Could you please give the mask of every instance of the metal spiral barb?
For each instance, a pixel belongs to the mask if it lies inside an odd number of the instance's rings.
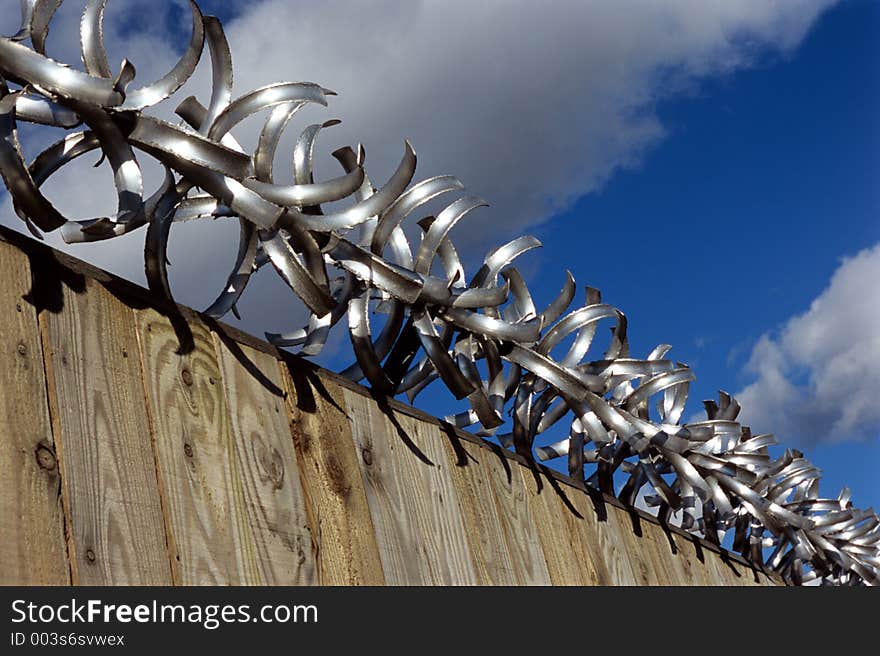
[[[476,273],[469,278],[449,237],[450,230],[484,202],[449,175],[413,183],[417,155],[407,141],[398,168],[378,190],[365,175],[363,148],[342,148],[332,154],[342,167],[338,178],[315,182],[312,175],[313,147],[320,132],[334,121],[303,128],[293,150],[293,182],[276,182],[272,173],[276,148],[293,115],[310,102],[325,106],[332,92],[314,83],[276,83],[233,98],[231,56],[220,22],[190,1],[192,25],[188,46],[177,64],[157,82],[137,87],[135,68],[126,59],[115,70],[107,60],[101,32],[105,0],[88,0],[81,24],[82,72],[51,59],[44,52],[50,22],[62,0],[23,0],[20,32],[0,43],[0,170],[18,215],[35,235],[58,229],[68,243],[106,240],[144,228],[146,277],[153,293],[171,298],[165,259],[170,229],[175,222],[230,216],[240,224],[240,244],[228,280],[205,314],[218,318],[235,308],[253,272],[269,263],[311,312],[308,325],[288,333],[266,335],[271,342],[313,356],[322,350],[331,328],[346,317],[356,362],[342,373],[387,395],[406,394],[410,400],[437,378],[469,409],[446,419],[460,427],[479,425],[479,435],[493,436],[531,461],[567,457],[569,474],[614,495],[613,473],[629,475],[617,496],[632,505],[640,494],[668,522],[675,512],[682,525],[716,542],[733,530],[733,549],[796,584],[818,579],[827,584],[880,584],[880,518],[871,510],[854,509],[847,488],[836,498],[819,497],[819,470],[794,449],[773,460],[768,452],[773,436],[755,434],[735,421],[741,407],[727,393],[705,403],[707,420],[680,424],[693,372],[666,356],[670,347],[662,344],[642,359],[630,356],[625,315],[588,287],[584,306],[571,310],[577,287],[569,272],[555,301],[539,310],[512,261],[541,243],[526,235],[492,250]],[[61,166],[98,149],[112,168],[118,199],[117,215],[76,221],[65,219],[39,189]],[[214,84],[206,106],[191,96],[176,107],[183,124],[172,124],[148,115],[147,110],[174,94],[194,72],[207,42]],[[67,135],[26,164],[16,130],[19,120],[67,129]],[[231,132],[244,118],[268,109],[255,152],[246,153]],[[401,226],[425,204],[441,196],[452,201],[437,216],[420,219],[421,241],[413,245]],[[164,183],[146,196],[135,150],[152,156],[166,168]],[[567,437],[548,446],[535,446],[536,437],[556,426],[568,427]],[[611,338],[597,357],[600,321],[612,324]],[[374,336],[370,317],[376,305],[386,314],[380,333]],[[347,208],[324,213],[321,205],[350,198]],[[498,434],[509,414],[513,431]]]

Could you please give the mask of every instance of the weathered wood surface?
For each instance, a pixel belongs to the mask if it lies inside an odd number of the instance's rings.
[[[316,549],[316,563],[318,579],[323,585],[381,585],[386,582],[351,430],[342,389],[334,382],[322,379],[302,367],[282,362],[281,367],[289,421],[299,464],[305,505]]]
[[[0,268],[6,282],[0,294],[0,363],[7,375],[0,397],[0,583],[73,584],[510,585],[773,585],[779,582],[693,536],[684,535],[541,467],[526,467],[518,457],[394,401],[373,397],[369,392],[231,328],[202,319],[189,309],[156,305],[146,291],[0,229]]]
[[[458,500],[441,441],[432,426],[382,408],[373,399],[346,389],[343,394],[349,413],[353,437],[387,583],[405,585],[456,584],[474,584],[476,580]]]
[[[278,362],[267,354],[236,343],[225,336],[214,333],[231,422],[236,479],[243,498],[242,512],[236,514],[237,525],[233,531],[235,553],[245,582],[250,585],[308,585],[316,583],[315,562],[310,528],[308,523],[296,454],[289,430]]]
[[[451,475],[451,464],[448,460],[436,425],[419,421],[409,416],[393,413],[396,435],[389,436],[390,440],[398,439],[398,447],[394,450],[396,470],[402,477],[403,489],[407,491],[408,506],[417,521],[421,535],[420,549],[426,558],[431,584],[450,585],[474,585],[476,581],[472,560],[469,539],[464,526],[459,498]],[[419,490],[420,494],[412,494],[413,490]]]
[[[447,447],[446,459],[451,465],[452,477],[459,498],[463,524],[469,539],[474,570],[479,585],[517,585],[525,582],[514,564],[514,560],[504,532],[488,470],[494,457],[489,451],[461,438],[451,429],[444,433],[445,443]]]
[[[36,311],[33,303],[24,300],[31,288],[30,266],[26,255],[9,244],[0,243],[0,318],[0,369],[3,373],[3,383],[0,387],[0,522],[0,579],[0,585],[69,584],[69,572],[64,536],[59,473],[48,407],[43,359]]]
[[[369,399],[346,389],[343,394],[351,426],[351,431],[375,532],[386,583],[392,585],[425,585],[430,583],[427,566],[420,548],[421,536],[407,503],[407,493],[401,486],[401,480],[394,468],[393,445],[384,437],[390,434],[392,426],[385,416]]]
[[[566,490],[553,479],[524,467],[519,467],[527,492],[527,502],[531,508],[551,580],[554,585],[597,585],[600,581],[599,569],[594,562],[599,553],[589,541],[581,523],[585,521],[583,515],[573,502],[573,498],[582,492],[570,488]]]
[[[65,285],[61,291],[63,306],[59,312],[45,311],[40,314],[51,410],[60,465],[72,579],[74,583],[93,585],[136,584],[171,584],[164,524],[143,390],[133,311],[95,280],[86,279],[84,291],[77,293]]]
[[[494,495],[499,522],[508,548],[519,585],[551,585],[552,581],[538,533],[537,524],[531,505],[528,500],[528,494],[517,463],[507,458],[500,448],[481,450],[480,457],[484,473],[488,480]]]
[[[168,550],[175,584],[241,585],[248,581],[245,570],[236,555],[236,532],[245,522],[244,497],[237,476],[233,438],[220,367],[211,333],[202,323],[191,323],[192,346],[184,350],[169,319],[152,309],[137,310],[138,335],[143,369],[152,373],[144,378],[159,479],[168,526]]]

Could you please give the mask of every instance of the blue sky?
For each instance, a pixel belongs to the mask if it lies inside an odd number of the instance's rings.
[[[832,496],[849,483],[857,505],[880,507],[880,411],[874,400],[880,388],[880,296],[866,281],[880,276],[880,126],[880,4],[867,0],[817,0],[705,2],[555,2],[550,10],[514,0],[496,3],[309,2],[278,0],[238,3],[203,0],[199,5],[223,18],[232,47],[238,93],[277,80],[313,80],[341,92],[328,110],[345,121],[318,141],[323,154],[341,145],[364,141],[369,175],[381,182],[396,164],[404,138],[411,139],[419,155],[419,177],[452,172],[492,204],[452,234],[473,269],[486,249],[527,231],[542,240],[545,248],[522,259],[522,269],[540,306],[559,290],[566,267],[628,315],[633,354],[642,357],[658,343],[673,344],[671,356],[691,365],[697,375],[685,416],[694,416],[719,387],[750,401],[744,409],[757,432],[776,432],[782,443],[800,448],[824,471],[823,492]],[[129,56],[142,79],[155,79],[172,65],[187,29],[180,3],[132,0],[109,4],[105,32],[111,62]],[[234,253],[236,230],[217,224],[176,228],[172,238],[172,284],[181,301],[203,308],[225,274],[216,263]],[[261,272],[241,305],[244,328],[256,334],[298,327],[302,316],[281,284]],[[96,203],[113,201],[112,185],[88,195],[76,192],[81,181],[97,191],[100,174],[86,165],[56,174],[46,193],[71,216],[94,216]],[[142,236],[132,235],[110,245],[64,247],[67,251],[141,283],[143,275],[138,259]],[[49,54],[75,64],[77,2],[66,2],[49,39]],[[351,360],[342,325],[322,363],[337,369]],[[439,390],[424,393],[417,404],[436,415],[450,413],[449,398]],[[0,0],[4,34],[17,11],[18,0]],[[202,65],[188,92],[205,96],[207,69]],[[19,229],[6,202],[2,221]]]
[[[690,95],[659,104],[658,112],[671,131],[667,139],[647,155],[639,170],[618,172],[602,190],[584,197],[569,211],[533,231],[544,242],[544,260],[569,263],[577,278],[602,289],[604,296],[624,309],[632,323],[630,337],[635,353],[645,353],[658,341],[675,345],[671,354],[694,367],[698,377],[690,395],[689,410],[698,412],[700,399],[714,398],[717,388],[736,393],[752,378],[743,370],[757,338],[806,310],[828,284],[841,259],[880,243],[880,3],[848,2],[827,11],[789,58],[770,57],[755,68],[701,83]],[[880,428],[875,422],[843,443],[815,442],[795,433],[780,435],[781,441],[801,448],[824,471],[823,492],[833,494],[846,483],[855,490],[857,504],[880,506]],[[584,256],[584,244],[622,245],[628,255],[620,259],[618,249],[590,247]],[[880,292],[873,290],[864,303],[880,305]],[[754,427],[763,433],[777,430],[773,425]],[[570,238],[581,232],[583,241]]]

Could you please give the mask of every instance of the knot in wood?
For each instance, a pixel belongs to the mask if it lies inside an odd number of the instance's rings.
[[[37,448],[35,452],[37,462],[40,467],[48,471],[51,471],[55,469],[57,465],[57,461],[55,455],[51,449],[45,445],[41,444]]]
[[[283,488],[284,480],[284,463],[281,455],[278,450],[270,446],[264,445],[259,456],[259,461],[266,477],[274,489],[279,490]]]

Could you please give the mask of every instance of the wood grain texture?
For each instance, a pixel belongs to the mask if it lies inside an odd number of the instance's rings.
[[[700,561],[698,557],[705,557],[701,549],[698,553],[694,541],[672,531],[665,531],[662,527],[644,522],[647,528],[643,529],[650,534],[654,542],[660,562],[665,563],[672,573],[672,580],[669,585],[684,586],[699,586],[708,585],[712,582],[706,577],[706,569]]]
[[[324,380],[292,361],[280,363],[290,429],[296,450],[306,509],[316,549],[317,579],[323,585],[383,585],[385,580],[372,520],[345,405],[343,389],[330,380]]]
[[[597,561],[597,570],[603,571],[610,585],[626,586],[643,584],[641,580],[636,574],[636,565],[629,550],[632,545],[632,529],[629,515],[624,511],[609,504],[602,504],[604,517],[597,517],[594,527],[598,552],[601,556],[601,566]]]
[[[4,282],[0,290],[0,368],[4,373],[4,381],[0,388],[0,482],[0,573],[0,585],[69,585],[69,568],[65,543],[59,474],[48,406],[42,351],[35,307],[23,299],[31,287],[30,266],[26,255],[11,245],[0,242],[0,276]]]
[[[723,555],[706,550],[706,567],[713,581],[717,581],[716,585],[722,585],[744,587],[761,585],[761,578],[754,569],[731,559],[727,553]]]
[[[395,449],[397,464],[405,486],[410,492],[408,496],[409,506],[421,531],[421,549],[429,569],[431,582],[441,585],[474,585],[477,581],[472,562],[470,542],[464,526],[460,501],[452,478],[451,467],[437,426],[402,415],[397,415],[396,437],[402,442],[410,441],[411,445]]]
[[[312,585],[317,583],[314,553],[293,441],[289,430],[277,360],[268,354],[238,344],[215,332],[215,347],[219,355],[234,446],[235,485],[240,489],[242,507],[234,513],[234,544],[238,570],[248,585]]]
[[[679,535],[676,544],[679,549],[681,554],[693,573],[693,579],[697,585],[711,586],[720,584],[713,577],[713,572],[706,566],[706,558],[713,558],[712,552],[708,550],[695,538],[687,538]]]
[[[191,322],[192,350],[182,348],[170,320],[152,309],[136,311],[141,361],[145,372],[144,383],[151,423],[158,475],[168,529],[168,547],[175,584],[194,585],[240,585],[248,581],[235,552],[235,530],[243,525],[244,499],[236,477],[234,446],[222,376],[211,332],[201,323]]]
[[[596,585],[624,585],[627,581],[622,582],[617,578],[619,575],[613,564],[605,555],[600,537],[603,530],[608,531],[601,523],[607,521],[607,509],[604,503],[597,504],[584,490],[566,486],[562,486],[568,499],[579,516],[573,530],[578,531],[579,537],[591,559],[591,563],[596,579]]]
[[[58,312],[42,312],[40,316],[51,408],[59,458],[73,583],[93,585],[137,584],[171,584],[163,519],[144,397],[132,310],[93,280],[86,280],[84,293],[75,293],[65,285],[62,291],[63,308]]]
[[[456,490],[449,471],[445,451],[435,426],[383,409],[373,400],[346,389],[344,395],[374,527],[386,582],[391,585],[474,584],[476,580]]]
[[[391,424],[370,399],[345,389],[343,394],[350,421],[353,440],[372,519],[386,583],[390,585],[428,585],[430,581],[420,548],[421,536],[407,504],[408,491],[404,489],[395,469],[395,463],[392,453],[394,446],[387,438],[393,428]]]
[[[639,523],[640,536],[635,536],[634,547],[641,554],[646,566],[650,570],[648,577],[649,585],[661,585],[666,586],[682,584],[683,573],[678,567],[670,551],[661,527],[653,523],[642,519]]]
[[[598,585],[600,578],[595,562],[594,546],[587,538],[583,529],[584,515],[573,503],[573,497],[581,492],[572,488],[567,489],[545,475],[520,467],[520,473],[527,491],[527,501],[530,505],[551,579],[554,585]]]
[[[660,544],[659,539],[655,532],[661,530],[655,523],[646,520],[635,512],[614,507],[614,513],[619,529],[619,533],[625,546],[625,553],[629,555],[630,564],[637,585],[660,586],[671,585],[675,583],[675,577],[671,569],[671,564]]]
[[[520,579],[514,565],[502,528],[496,505],[494,494],[482,460],[496,457],[490,452],[466,440],[460,439],[452,430],[444,435],[448,462],[454,464],[451,468],[453,481],[460,501],[463,522],[469,539],[475,574],[479,585],[517,585]]]
[[[518,585],[551,585],[552,581],[546,562],[535,519],[527,497],[528,494],[519,471],[520,465],[504,456],[499,447],[491,448],[486,447],[480,461],[483,471],[483,476],[488,480],[493,493],[498,518],[511,559]]]

